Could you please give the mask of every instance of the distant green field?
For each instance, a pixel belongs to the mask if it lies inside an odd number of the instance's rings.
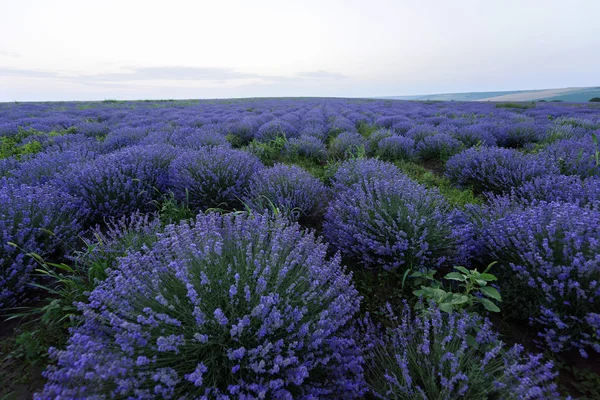
[[[481,99],[509,94],[520,93],[526,91],[497,91],[495,92],[472,92],[460,93],[438,94],[423,95],[405,96],[397,96],[381,97],[386,99],[409,100],[428,100],[451,101],[472,101]]]
[[[382,99],[408,100],[421,101],[427,100],[440,101],[474,101],[514,94],[543,91],[541,90],[522,90],[518,91],[505,91],[483,92],[450,93],[444,94],[415,95],[407,96],[396,96],[378,97]],[[577,89],[571,92],[556,96],[535,98],[534,101],[544,100],[547,101],[557,101],[583,103],[587,102],[594,97],[600,97],[600,87],[589,87],[585,88]]]
[[[549,101],[556,100],[560,100],[564,102],[588,102],[591,98],[596,97],[600,97],[600,88],[590,88],[590,89],[578,91],[578,92],[552,97],[544,98],[544,100]]]

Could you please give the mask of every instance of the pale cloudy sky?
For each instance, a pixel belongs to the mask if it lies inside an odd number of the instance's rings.
[[[0,0],[0,101],[258,97],[263,96],[328,96],[363,97],[456,92],[553,88],[575,86],[600,86],[600,0],[388,0],[221,1],[46,0]]]

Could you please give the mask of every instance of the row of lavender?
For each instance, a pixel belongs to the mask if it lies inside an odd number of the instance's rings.
[[[348,261],[401,274],[407,269],[446,268],[456,264],[477,266],[500,260],[500,287],[504,300],[503,307],[540,330],[540,346],[559,352],[576,347],[585,357],[590,349],[600,350],[600,286],[600,162],[592,134],[600,129],[599,109],[548,104],[525,110],[499,108],[486,104],[416,103],[319,99],[181,103],[67,104],[1,105],[0,133],[14,149],[38,142],[36,154],[16,154],[1,161],[2,193],[0,301],[6,309],[24,294],[34,264],[23,249],[51,258],[65,257],[77,244],[77,237],[108,218],[153,211],[166,194],[200,212],[213,207],[272,212],[278,210],[291,219],[323,219],[324,239]],[[413,318],[407,310],[381,343],[369,322],[356,325],[361,300],[337,258],[327,259],[321,243],[281,218],[199,215],[196,222],[167,227],[153,248],[127,256],[81,307],[83,324],[75,330],[67,350],[54,352],[58,365],[47,372],[50,381],[41,397],[84,397],[95,386],[98,394],[171,397],[183,394],[238,398],[355,397],[370,391],[384,398],[409,398],[429,389],[414,376],[413,346],[430,355],[431,368],[441,371],[440,397],[478,396],[495,392],[531,398],[553,396],[551,366],[515,347],[505,352],[490,327],[473,316],[435,313]],[[485,204],[456,209],[435,189],[428,189],[408,178],[393,162],[444,160],[446,177],[458,187],[467,187],[486,196]],[[300,167],[278,164],[267,168],[259,159],[262,144],[282,140],[281,151],[291,160],[304,158],[338,167],[329,182],[322,183]],[[480,371],[493,386],[478,394],[475,383],[479,377],[458,367],[472,350],[466,343],[474,325],[480,333],[477,337]],[[190,360],[174,366],[172,357]],[[527,379],[534,370],[538,380]]]

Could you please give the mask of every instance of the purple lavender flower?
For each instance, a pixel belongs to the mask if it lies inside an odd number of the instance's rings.
[[[0,311],[16,304],[23,299],[25,289],[35,265],[33,259],[27,256],[26,252],[35,253],[42,257],[62,257],[70,247],[77,246],[78,235],[83,232],[83,225],[89,212],[81,200],[61,192],[58,188],[47,185],[43,186],[20,185],[9,182],[5,179],[0,179]],[[11,246],[8,242],[16,244],[18,248]]]
[[[549,160],[558,167],[563,174],[568,175],[577,175],[584,179],[591,176],[600,176],[600,165],[595,158],[596,147],[590,135],[584,138],[580,139],[569,139],[561,140],[550,145],[542,151],[541,155]]]
[[[299,136],[298,130],[293,126],[287,122],[280,119],[275,119],[264,124],[259,128],[255,135],[255,139],[262,142],[266,142],[274,140],[278,137],[285,137],[286,139],[290,139]]]
[[[362,135],[354,132],[345,131],[341,133],[331,141],[329,149],[329,156],[334,159],[341,160],[347,159],[359,155],[364,148],[366,143]]]
[[[415,141],[407,137],[394,135],[381,139],[377,145],[377,154],[381,159],[393,161],[394,160],[412,160],[416,158],[415,145]]]
[[[302,218],[312,218],[320,216],[324,212],[329,196],[329,191],[320,181],[301,168],[293,165],[276,164],[272,167],[258,172],[252,177],[244,196],[244,202],[251,209],[258,212],[271,211],[275,208],[295,220]]]
[[[349,189],[354,185],[359,184],[364,185],[372,180],[387,179],[401,179],[405,177],[401,170],[393,164],[388,162],[370,158],[368,159],[353,159],[342,162],[338,168],[332,180],[332,184],[335,194]]]
[[[591,326],[587,318],[600,308],[600,293],[597,283],[600,279],[600,242],[599,238],[600,216],[600,204],[596,203],[585,207],[570,203],[548,202],[539,202],[531,206],[500,207],[501,211],[496,213],[483,229],[487,249],[495,259],[500,261],[500,271],[505,309],[512,311],[513,316],[529,320],[540,329],[541,346],[557,352],[577,347],[585,355],[588,348],[599,348],[597,327]]]
[[[479,148],[470,148],[451,157],[446,164],[446,176],[452,181],[460,186],[465,187],[471,186],[477,192],[484,192],[489,191],[495,193],[509,192],[512,188],[517,187],[534,178],[545,174],[558,173],[557,168],[552,166],[548,161],[535,155],[524,154],[516,150],[491,147],[483,147]]]
[[[462,146],[461,142],[449,135],[444,133],[438,133],[434,135],[425,137],[416,145],[416,152],[422,160],[439,159],[445,159],[457,153],[461,150]]]
[[[148,127],[126,127],[113,130],[106,137],[103,142],[104,152],[108,153],[119,149],[138,144],[148,135]]]
[[[292,158],[302,157],[319,162],[325,161],[327,154],[327,150],[324,142],[317,137],[304,134],[298,138],[293,138],[286,142],[284,149],[285,154],[289,157]]]
[[[349,323],[359,309],[360,298],[340,264],[340,258],[326,259],[326,247],[310,233],[304,233],[298,226],[283,219],[213,214],[198,216],[196,221],[169,226],[150,250],[130,254],[120,260],[119,265],[90,295],[89,303],[80,305],[82,313],[81,324],[73,329],[66,349],[50,351],[57,363],[45,372],[48,382],[37,398],[97,396],[116,397],[155,398],[157,394],[169,398],[185,398],[231,396],[238,398],[322,398],[326,397],[361,398],[365,392],[362,354]],[[231,285],[250,288],[251,296],[248,300],[242,290],[230,298]],[[203,323],[196,323],[197,309],[207,317]],[[202,273],[208,277],[208,284],[200,283]]]
[[[90,162],[75,165],[57,180],[68,192],[83,199],[89,208],[93,210],[96,221],[101,221],[105,217],[118,217],[138,211],[150,211],[155,208],[153,201],[157,199],[168,190],[168,167],[175,155],[175,149],[167,145],[152,145],[150,146],[131,146],[110,154],[97,158]]]
[[[416,398],[449,399],[517,398],[540,399],[558,398],[557,386],[553,381],[557,375],[550,360],[545,363],[541,355],[527,354],[519,344],[508,349],[498,338],[498,334],[492,331],[490,321],[475,315],[441,312],[435,307],[420,315],[414,316],[407,305],[398,317],[390,309],[388,317],[392,323],[382,341],[373,349],[374,359],[372,366],[370,385],[374,396],[381,399],[412,399]],[[366,330],[367,341],[374,334]],[[485,336],[476,332],[488,332]]]
[[[473,125],[468,125],[457,130],[451,133],[451,136],[457,139],[464,144],[467,148],[476,146],[477,145],[492,147],[497,145],[497,141],[493,134],[484,126],[480,126],[478,123]]]
[[[600,200],[600,177],[591,177],[586,179],[582,179],[576,175],[559,175],[551,174],[534,178],[521,186],[513,190],[514,200],[531,202],[536,201],[577,203],[583,205]]]
[[[403,175],[396,177],[387,177],[383,179],[374,179],[353,185],[349,190],[341,191],[330,205],[325,216],[324,227],[324,234],[328,241],[338,250],[368,267],[382,267],[389,270],[413,268],[412,269],[439,267],[457,256],[458,241],[453,232],[453,219],[449,205],[437,191],[429,190]]]
[[[240,199],[249,182],[252,175],[264,167],[259,160],[248,152],[220,147],[208,147],[194,151],[190,150],[180,153],[171,164],[169,172],[170,187],[176,198],[194,208],[203,210],[212,207],[227,207],[231,209],[240,204]]]
[[[56,175],[63,172],[74,164],[90,162],[98,156],[100,152],[99,146],[93,142],[86,142],[62,147],[57,146],[53,146],[38,154],[22,162],[10,172],[11,178],[16,182],[27,184],[40,184],[52,182]]]

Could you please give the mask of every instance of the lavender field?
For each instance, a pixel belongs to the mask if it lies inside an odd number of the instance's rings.
[[[0,399],[155,399],[505,399],[600,398],[600,106],[594,104],[419,102],[359,99],[283,98],[279,99],[34,103],[0,103]]]

